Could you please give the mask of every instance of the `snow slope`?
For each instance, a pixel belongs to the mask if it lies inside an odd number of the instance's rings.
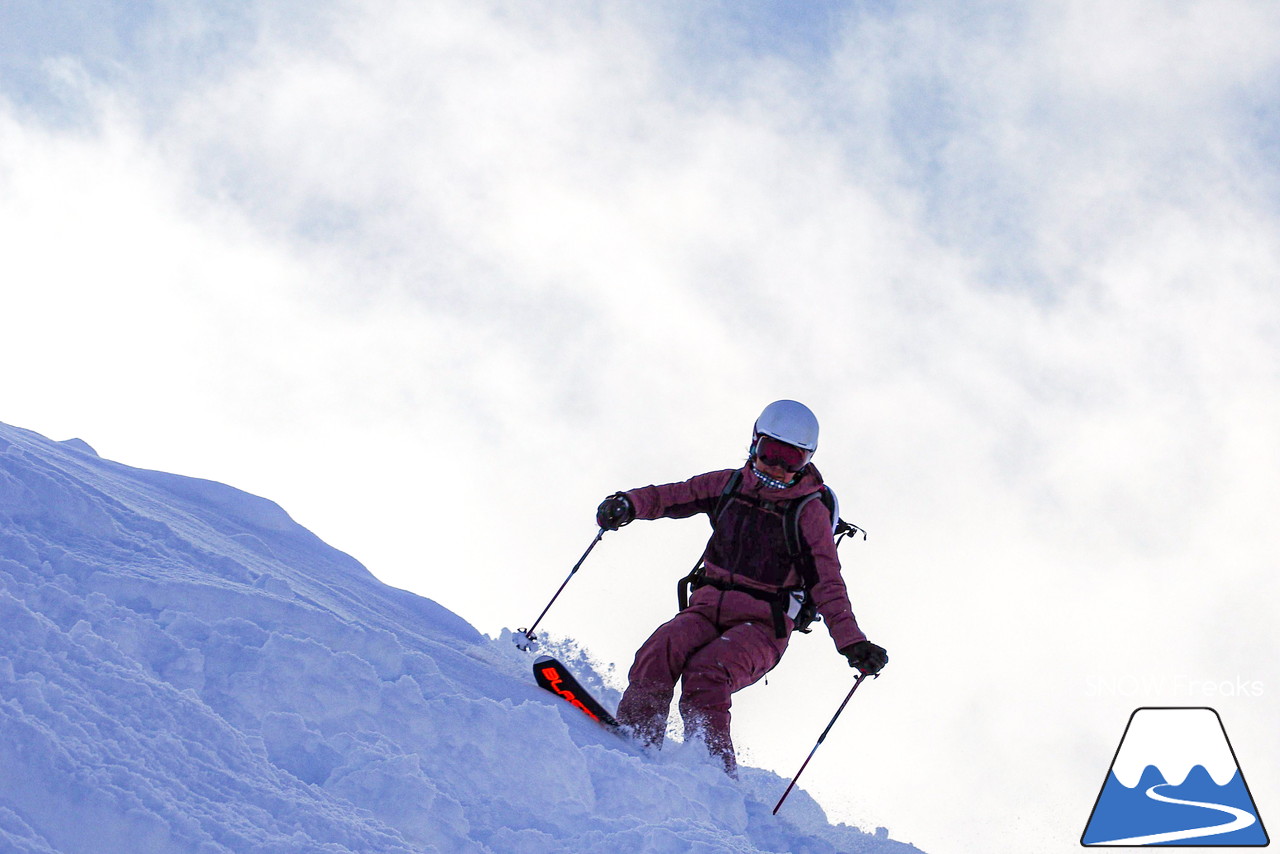
[[[382,584],[352,558],[325,545],[272,502],[211,482],[131,468],[100,459],[80,440],[57,443],[18,428],[0,428],[0,853],[331,852],[737,852],[908,852],[912,847],[842,825],[833,828],[809,796],[795,792],[778,819],[769,814],[786,781],[768,772],[745,768],[739,784],[726,779],[694,745],[678,745],[648,757],[532,685],[529,658],[504,639],[488,639],[433,601]]]

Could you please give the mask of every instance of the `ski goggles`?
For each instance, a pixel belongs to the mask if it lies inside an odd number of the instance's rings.
[[[786,443],[766,435],[760,435],[757,440],[755,450],[757,460],[767,465],[783,469],[789,472],[798,472],[806,466],[812,457],[812,452]]]

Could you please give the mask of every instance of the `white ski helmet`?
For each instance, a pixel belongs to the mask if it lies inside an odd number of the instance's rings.
[[[819,426],[816,417],[808,407],[801,403],[791,400],[779,400],[768,405],[755,422],[754,432],[757,436],[762,435],[769,436],[780,441],[811,452],[816,451],[818,442]]]

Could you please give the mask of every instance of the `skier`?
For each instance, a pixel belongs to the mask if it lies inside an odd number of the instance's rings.
[[[856,622],[841,573],[831,525],[834,515],[821,500],[807,500],[798,513],[799,553],[788,547],[784,526],[787,508],[826,487],[811,459],[818,443],[818,421],[810,409],[797,401],[779,400],[767,406],[755,423],[748,461],[740,468],[703,473],[683,482],[634,489],[607,497],[597,509],[598,526],[613,531],[636,519],[685,518],[701,512],[712,517],[713,532],[695,574],[689,605],[661,627],[638,649],[616,717],[643,745],[661,745],[676,682],[682,680],[680,711],[687,737],[700,738],[735,778],[736,760],[730,733],[731,695],[759,680],[778,663],[787,646],[804,595],[811,597],[840,653],[861,673],[876,674],[888,663],[885,650],[869,641]]]

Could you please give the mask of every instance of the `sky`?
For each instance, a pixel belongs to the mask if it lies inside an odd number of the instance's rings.
[[[1280,801],[1277,593],[1280,385],[1280,7],[1262,2],[705,3],[175,3],[0,4],[0,420],[60,439],[82,437],[107,459],[224,482],[266,497],[389,583],[437,600],[491,635],[532,622],[595,534],[594,507],[609,492],[740,464],[758,411],[778,397],[806,401],[823,424],[816,463],[868,540],[841,546],[856,614],[892,661],[851,705],[804,779],[831,816],[939,851],[1073,851],[1130,713],[1139,706],[1211,706],[1219,710],[1265,821]],[[675,609],[675,584],[698,556],[708,528],[690,520],[638,523],[604,538],[540,628],[577,639],[622,679],[635,647]],[[747,762],[791,774],[846,693],[850,672],[820,629],[796,640],[781,667],[735,701],[735,736]]]

